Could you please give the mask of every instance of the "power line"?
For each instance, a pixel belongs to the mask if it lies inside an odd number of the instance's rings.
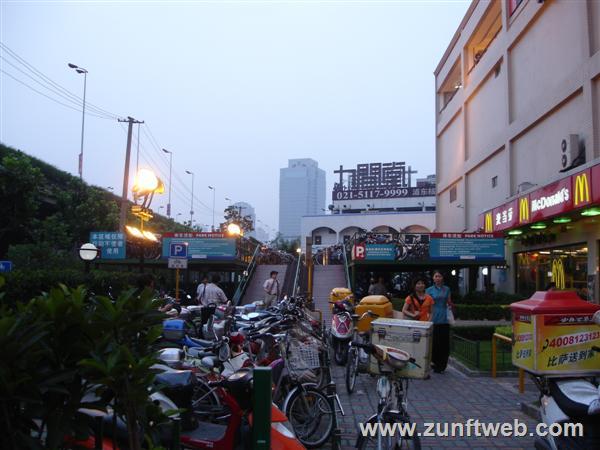
[[[82,98],[73,93],[54,81],[32,65],[3,43],[0,41],[0,47],[10,56],[32,73],[42,79],[46,83],[52,86],[57,90],[61,91],[65,95],[62,95],[72,98],[70,99],[78,104],[82,104]],[[90,108],[94,110],[96,114],[110,116],[114,119],[117,119],[121,117],[120,115],[113,113],[97,106],[90,102],[86,102],[86,108]],[[4,57],[3,59],[8,62]]]
[[[75,106],[80,106],[82,102],[77,102],[69,97],[62,94],[61,92],[50,87],[41,82],[4,58],[5,57],[0,56],[0,59],[4,60],[7,63],[15,69],[42,87],[54,93],[66,101],[69,102]],[[108,119],[112,119],[114,118],[105,114],[101,114],[94,112],[97,117]],[[15,78],[11,76],[13,79]]]
[[[26,87],[50,100],[55,102],[63,106],[78,112],[80,112],[80,109],[67,104],[60,101],[47,95],[15,77],[9,73],[1,69],[0,68],[0,72]],[[87,113],[90,115],[102,119],[109,120],[113,120],[112,118],[108,118],[103,116],[100,116],[94,113]]]

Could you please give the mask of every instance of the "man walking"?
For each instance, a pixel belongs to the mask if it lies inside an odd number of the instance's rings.
[[[211,303],[222,304],[226,304],[228,301],[227,297],[222,289],[217,284],[220,280],[219,275],[214,275],[210,283],[208,275],[204,275],[201,284],[198,285],[196,298],[199,305],[205,306]]]
[[[270,271],[270,277],[264,283],[263,287],[265,292],[265,300],[264,298],[265,308],[269,308],[274,300],[276,303],[279,297],[280,291],[279,283],[277,279],[278,271]]]

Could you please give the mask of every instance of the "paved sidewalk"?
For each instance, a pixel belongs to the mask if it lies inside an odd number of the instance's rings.
[[[501,378],[496,380],[486,377],[468,377],[450,366],[444,374],[432,374],[429,380],[411,380],[408,393],[409,403],[409,413],[420,431],[424,431],[424,422],[465,422],[469,418],[478,419],[482,422],[512,422],[517,419],[526,424],[529,432],[533,431],[536,423],[520,411],[520,402],[532,402],[537,396],[534,390],[528,390],[522,395],[518,393],[517,378]],[[375,388],[375,378],[362,373],[357,380],[355,391],[352,395],[348,395],[345,388],[344,368],[335,365],[333,372],[339,395],[346,415],[340,418],[344,450],[354,448],[359,422],[363,421],[376,411],[377,399]],[[448,437],[431,438],[421,437],[422,448],[430,450],[449,448],[492,449],[533,449],[534,437],[499,437],[495,438],[473,437],[452,438]]]

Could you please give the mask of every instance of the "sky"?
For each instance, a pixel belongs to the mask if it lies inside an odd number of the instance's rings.
[[[328,203],[338,165],[350,168],[359,163],[404,161],[418,171],[417,177],[435,173],[435,93],[433,73],[471,1],[310,1],[178,1],[160,2],[90,1],[0,1],[0,141],[77,175],[81,136],[83,76],[66,66],[70,62],[87,69],[83,178],[88,183],[122,192],[127,128],[115,118],[131,116],[141,121],[139,167],[151,168],[169,185],[169,157],[159,149],[172,150],[172,215],[180,220],[189,219],[192,177],[184,171],[194,171],[194,217],[199,225],[212,225],[213,193],[207,186],[215,186],[216,224],[230,201],[246,201],[255,207],[257,218],[274,234],[278,226],[279,171],[292,158],[314,158],[326,172]],[[133,125],[132,177],[137,163],[137,126]],[[156,197],[151,207],[156,211],[168,202],[168,193]]]

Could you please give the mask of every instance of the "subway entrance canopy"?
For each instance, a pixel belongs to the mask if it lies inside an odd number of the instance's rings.
[[[505,258],[504,239],[502,234],[494,233],[440,233],[418,234],[392,234],[370,233],[366,232],[355,235],[347,244],[347,249],[351,251],[351,258],[350,267],[363,267],[368,266],[374,269],[378,266],[392,270],[401,268],[409,271],[426,270],[442,266],[458,268],[462,267],[485,266],[505,266]]]

